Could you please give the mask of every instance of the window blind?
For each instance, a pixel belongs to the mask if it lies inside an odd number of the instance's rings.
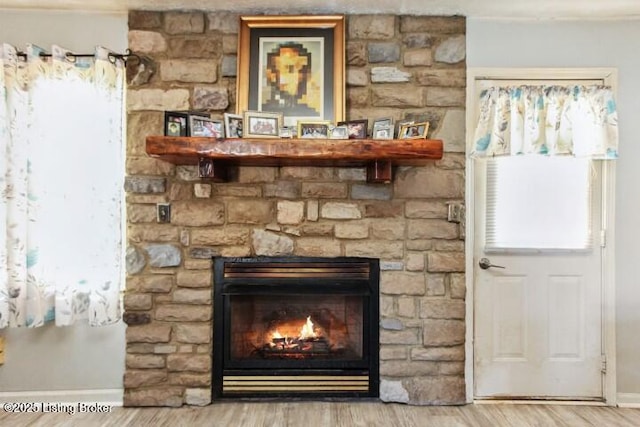
[[[549,250],[584,250],[592,247],[591,213],[591,160],[585,158],[534,156],[511,156],[489,159],[487,166],[485,249],[490,250],[526,249]]]

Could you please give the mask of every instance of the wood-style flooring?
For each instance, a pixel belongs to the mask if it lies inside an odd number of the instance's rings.
[[[229,402],[217,403],[204,407],[160,408],[127,408],[115,407],[107,414],[76,413],[72,415],[57,413],[7,413],[0,410],[0,426],[172,426],[188,426],[279,427],[283,426],[322,427],[341,427],[370,426],[401,427],[425,426],[446,427],[478,426],[483,427],[524,426],[594,426],[601,427],[624,426],[640,426],[640,409],[627,409],[602,406],[566,405],[482,404],[459,406],[414,406],[373,402]]]

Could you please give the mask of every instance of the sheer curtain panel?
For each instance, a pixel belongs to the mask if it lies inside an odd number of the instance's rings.
[[[124,70],[122,61],[113,59],[108,50],[98,47],[93,58],[69,56],[68,51],[53,45],[50,56],[42,57],[43,49],[29,45],[24,56],[12,46],[5,44],[0,47],[0,202],[0,327],[37,327],[53,321],[59,326],[72,324],[79,319],[85,319],[93,326],[112,324],[120,319],[120,298],[122,262],[121,243],[123,160],[123,94]]]

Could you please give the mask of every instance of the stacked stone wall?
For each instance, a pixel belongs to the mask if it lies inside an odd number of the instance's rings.
[[[447,221],[448,203],[463,204],[464,188],[465,18],[457,17],[354,15],[346,16],[347,119],[390,117],[430,122],[429,137],[444,140],[444,158],[423,167],[403,167],[395,171],[392,184],[368,184],[363,168],[307,167],[240,167],[226,184],[199,180],[196,166],[176,166],[145,155],[145,136],[163,134],[164,110],[203,110],[220,119],[224,112],[235,112],[235,91],[238,15],[227,13],[134,11],[129,14],[129,46],[144,60],[129,65],[126,199],[127,205],[127,284],[125,298],[127,347],[124,403],[129,406],[158,406],[203,405],[211,402],[212,296],[211,256],[360,256],[381,258],[380,374],[382,400],[420,404],[455,404],[464,402],[464,338],[465,332],[464,233],[459,224]],[[171,204],[171,223],[157,223],[157,203]]]

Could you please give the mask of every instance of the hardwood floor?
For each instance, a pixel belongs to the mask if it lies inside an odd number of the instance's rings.
[[[640,409],[626,409],[601,406],[494,404],[458,406],[413,406],[372,402],[222,402],[203,407],[163,408],[112,408],[110,413],[103,414],[91,413],[8,413],[0,411],[0,425],[11,426],[168,426],[188,426],[279,427],[289,426],[318,427],[351,427],[362,426],[411,427],[415,426],[456,427],[477,426],[481,427],[580,426],[612,427],[640,426]]]

